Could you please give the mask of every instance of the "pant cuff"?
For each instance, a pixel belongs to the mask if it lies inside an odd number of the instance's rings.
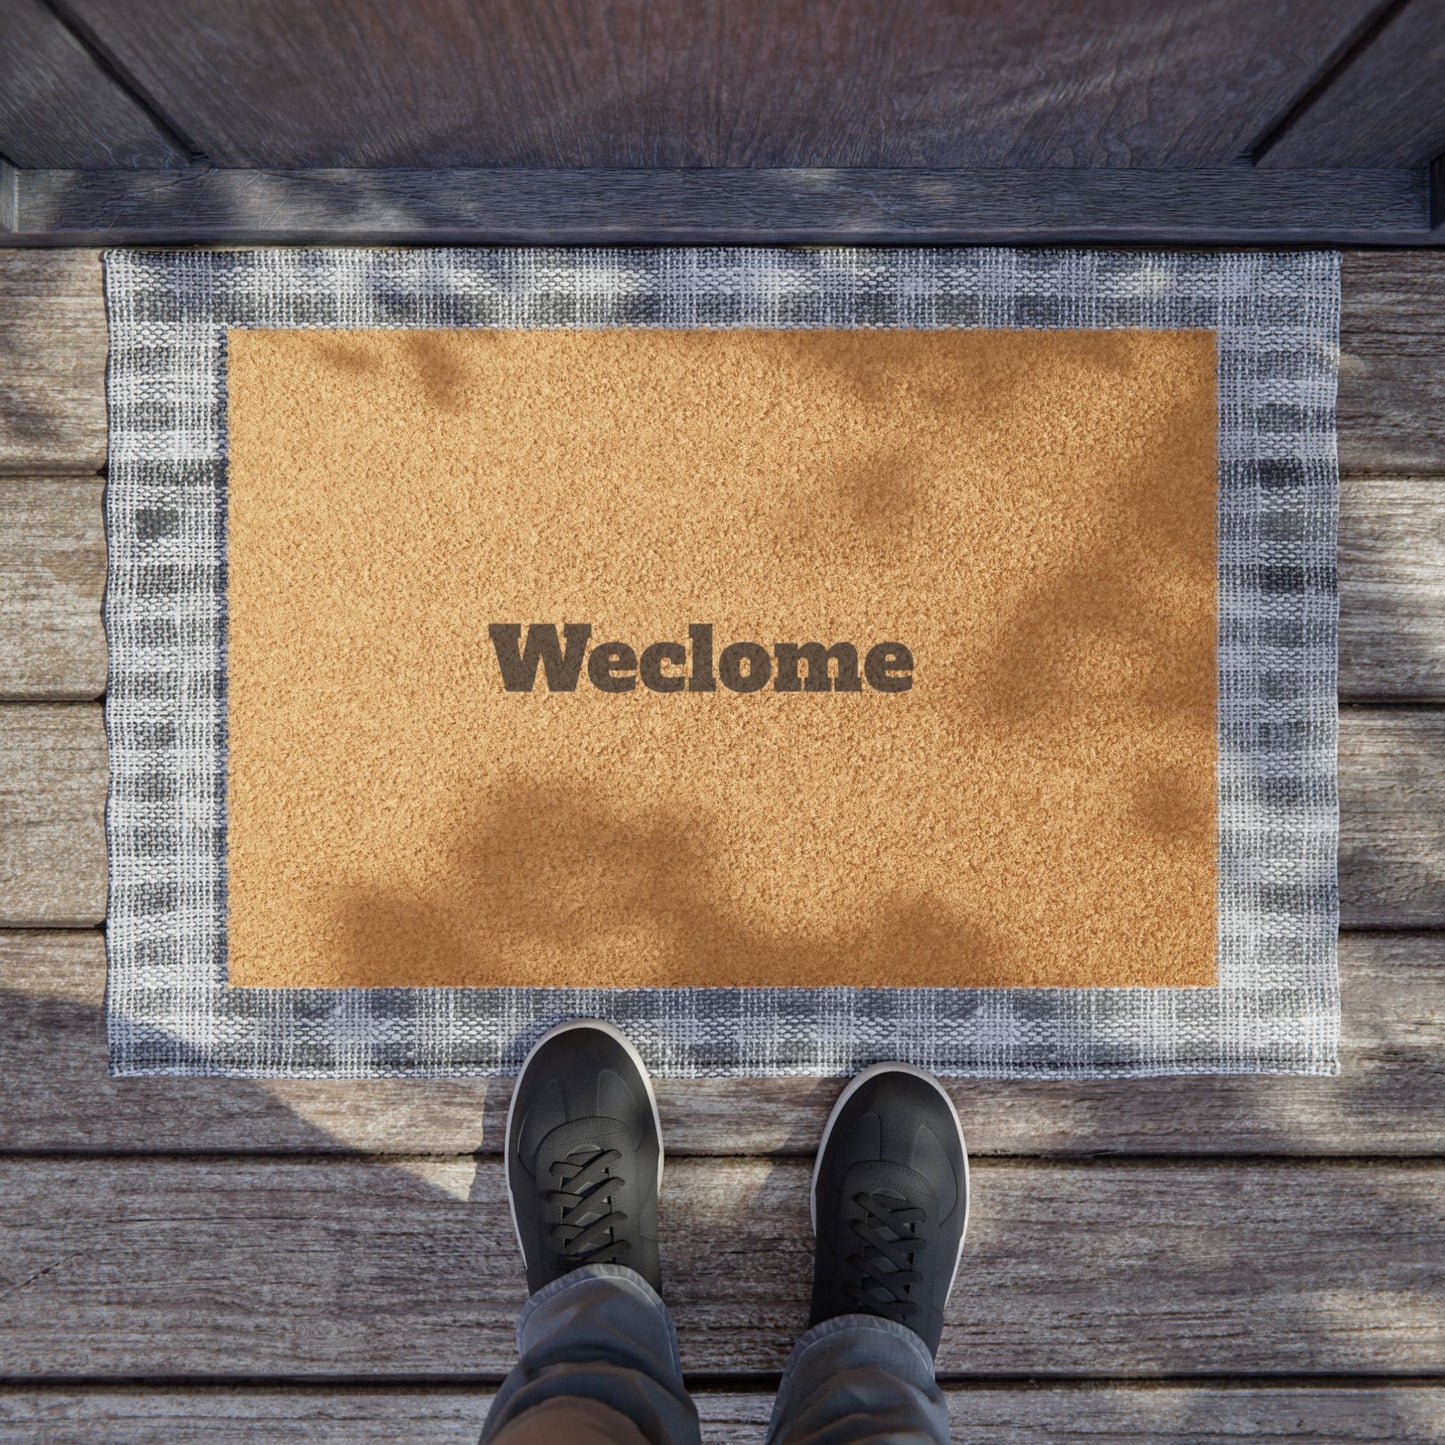
[[[558,1297],[593,1280],[605,1279],[615,1281],[618,1288],[634,1293],[659,1313],[667,1325],[674,1360],[679,1359],[679,1350],[674,1323],[662,1298],[643,1276],[628,1266],[608,1263],[580,1266],[558,1277],[529,1297],[519,1315],[516,1328],[518,1355],[524,1355],[527,1326],[536,1312]]]
[[[785,1377],[793,1371],[806,1353],[819,1343],[838,1333],[876,1331],[902,1342],[915,1353],[924,1375],[929,1379],[933,1379],[935,1364],[934,1357],[918,1334],[906,1326],[883,1317],[858,1313],[835,1316],[810,1327],[797,1341],[784,1368]]]

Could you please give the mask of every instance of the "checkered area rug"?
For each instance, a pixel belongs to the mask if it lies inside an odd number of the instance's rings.
[[[1340,264],[1334,253],[1206,254],[997,249],[683,249],[117,251],[105,257],[110,337],[107,627],[110,649],[108,1024],[113,1073],[331,1077],[475,1075],[512,1071],[541,1032],[568,1016],[604,1016],[624,1028],[663,1076],[841,1074],[882,1058],[907,1060],[945,1075],[1039,1078],[1206,1073],[1334,1073],[1338,1067],[1336,713],[1337,620],[1335,403]],[[1218,987],[1202,989],[230,989],[226,977],[226,332],[243,328],[653,327],[1202,328],[1216,332],[1219,361],[1219,752]]]

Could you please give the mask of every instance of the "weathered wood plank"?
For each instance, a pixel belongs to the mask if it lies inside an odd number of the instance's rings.
[[[222,167],[454,166],[667,167],[789,166],[1190,167],[1231,164],[1289,95],[1296,93],[1370,12],[1373,0],[1217,0],[1206,9],[1117,0],[1103,11],[1030,0],[962,9],[946,0],[914,0],[903,25],[888,0],[864,0],[825,11],[800,3],[664,0],[581,11],[558,0],[499,0],[481,11],[455,0],[417,0],[405,7],[362,7],[343,14],[324,0],[68,0],[76,12],[211,159]]]
[[[0,473],[51,471],[94,473],[106,463],[106,429],[104,383],[107,343],[100,259],[94,251],[64,251],[42,254],[0,248]]]
[[[1445,1434],[1445,1391],[1436,1385],[1407,1383],[1266,1385],[1209,1382],[1192,1385],[1066,1383],[945,1387],[954,1445],[1155,1445],[1257,1444],[1288,1440],[1293,1445],[1429,1445]],[[204,1387],[0,1389],[0,1445],[33,1445],[53,1439],[66,1445],[396,1445],[475,1445],[491,1400],[489,1388]],[[774,1399],[770,1390],[740,1393],[704,1388],[694,1393],[707,1445],[762,1445]]]
[[[130,93],[120,87],[53,12],[37,0],[0,0],[0,28],[5,42],[0,47],[0,154],[21,167],[161,167],[188,163],[189,159]]]
[[[1445,699],[1445,486],[1437,479],[1352,478],[1342,483],[1339,540],[1340,627],[1339,684],[1342,698]]]
[[[500,1152],[511,1082],[504,1080],[311,1080],[109,1079],[103,1010],[106,965],[99,932],[0,932],[0,1152],[162,1153],[333,1152],[445,1156]],[[1342,1074],[1335,1078],[1218,1077],[1042,1082],[948,1081],[976,1155],[1205,1154],[1304,1156],[1428,1156],[1445,1152],[1445,935],[1346,934],[1341,940]],[[839,1086],[834,1079],[658,1080],[657,1088],[669,1155],[811,1155]]]
[[[17,700],[97,698],[105,691],[107,665],[105,640],[100,611],[106,564],[101,478],[0,479],[0,701]]]
[[[99,705],[9,704],[0,706],[0,807],[7,822],[0,834],[0,926],[94,926],[103,922],[105,893],[104,801],[107,759]],[[1445,923],[1445,711],[1349,708],[1341,716],[1340,773],[1342,824],[1340,863],[1342,924],[1348,928],[1433,928]]]
[[[1351,708],[1341,714],[1339,751],[1341,916],[1344,926],[1365,928],[1439,927],[1445,918],[1445,713],[1434,711],[1373,712]]]
[[[0,249],[0,472],[97,471],[105,461],[104,365],[107,347],[99,256],[91,251],[32,252]],[[1340,456],[1347,473],[1445,473],[1445,252],[1352,253],[1344,256],[1340,401]]]
[[[1345,697],[1435,700],[1445,697],[1445,486],[1433,478],[1347,478],[1341,493],[1340,542],[1341,627],[1339,688]],[[100,481],[65,478],[0,482],[0,699],[92,700],[103,694],[106,678],[105,641],[98,611],[106,572]]]
[[[90,926],[103,920],[107,885],[104,822],[108,761],[101,708],[92,705],[0,704],[0,925]]]
[[[1347,252],[1343,259],[1341,283],[1341,349],[1338,414],[1339,454],[1342,470],[1363,473],[1445,473],[1445,250],[1395,256],[1369,252]]]
[[[1234,165],[1212,169],[980,170],[900,169],[562,170],[536,169],[72,171],[16,171],[14,228],[5,239],[14,246],[344,243],[411,244],[704,244],[722,243],[915,244],[1017,243],[1429,245],[1431,238],[1426,170],[1267,171]]]
[[[525,1294],[499,1163],[181,1160],[0,1160],[0,1359],[10,1380],[166,1376],[486,1379],[511,1364],[514,1315]],[[1416,1374],[1437,1370],[1445,1343],[1445,1163],[980,1163],[975,1173],[975,1209],[957,1297],[938,1357],[943,1374],[1148,1377],[1245,1373]],[[711,1374],[775,1372],[805,1323],[811,1264],[806,1161],[682,1160],[670,1167],[662,1206],[663,1271],[688,1370]]]
[[[1445,9],[1435,0],[1413,0],[1402,7],[1396,6],[1381,29],[1311,99],[1263,154],[1255,154],[1256,163],[1267,167],[1309,165],[1426,165],[1445,150],[1445,107],[1441,100],[1441,78],[1445,73]]]

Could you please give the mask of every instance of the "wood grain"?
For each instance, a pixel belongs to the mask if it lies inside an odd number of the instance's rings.
[[[945,1387],[952,1441],[960,1445],[1176,1445],[1184,1438],[1199,1445],[1258,1445],[1274,1439],[1298,1445],[1428,1445],[1445,1432],[1445,1392],[1438,1385],[1400,1382],[1383,1385],[1324,1384],[1102,1384],[1090,1382]],[[36,1441],[69,1445],[396,1445],[475,1445],[493,1393],[486,1387],[278,1387],[57,1387],[44,1389],[0,1388],[0,1445],[36,1445]],[[773,1401],[771,1389],[747,1393],[693,1386],[706,1445],[763,1445]]]
[[[1372,712],[1351,708],[1341,714],[1339,752],[1341,914],[1343,926],[1365,928],[1440,927],[1445,920],[1445,713],[1434,711]]]
[[[1255,157],[1264,167],[1377,165],[1424,166],[1445,150],[1445,105],[1442,101],[1442,77],[1445,73],[1445,8],[1435,0],[1411,0],[1396,11],[1376,36],[1321,88],[1265,153]]]
[[[0,925],[86,926],[104,918],[106,887],[104,812],[108,765],[103,719],[100,707],[41,704],[6,704],[0,707],[0,901]]]
[[[94,926],[103,922],[105,895],[104,809],[107,757],[99,705],[8,704],[0,707],[0,805],[7,823],[0,835],[0,926]],[[1372,710],[1352,707],[1341,716],[1340,779],[1342,817],[1340,868],[1342,923],[1347,928],[1424,928],[1445,926],[1445,712],[1433,710]]]
[[[525,1295],[499,1161],[146,1160],[6,1160],[0,1171],[0,1357],[11,1380],[162,1376],[489,1379],[512,1364],[514,1316]],[[1199,1376],[1239,1372],[1411,1374],[1438,1370],[1445,1327],[1445,1163],[979,1162],[962,1277],[938,1358],[944,1376]],[[712,1159],[674,1161],[662,1199],[663,1274],[688,1371],[719,1375],[776,1371],[805,1322],[812,1261],[806,1161]]]
[[[1342,698],[1445,699],[1445,486],[1438,479],[1358,478],[1348,478],[1341,485],[1338,559],[1340,596],[1339,685]]]
[[[1445,472],[1445,250],[1402,256],[1389,256],[1376,252],[1347,252],[1343,259],[1341,282],[1341,347],[1338,416],[1340,466],[1349,473]]]
[[[105,579],[106,556],[102,505],[104,481],[98,478],[0,479],[0,700],[97,698],[106,687],[107,657],[100,608]]]
[[[1346,478],[1341,490],[1340,539],[1340,688],[1342,696],[1356,699],[1445,700],[1445,486],[1431,478]],[[94,700],[102,695],[106,680],[105,642],[99,611],[105,568],[100,479],[32,478],[0,483],[0,699]]]
[[[1198,167],[1233,163],[1285,99],[1298,91],[1372,10],[1371,0],[1213,0],[1207,5],[1160,7],[1147,0],[1120,0],[1085,8],[1027,0],[962,8],[945,0],[918,0],[901,20],[887,0],[865,0],[824,11],[800,1],[628,0],[579,9],[560,0],[501,0],[480,10],[462,0],[418,0],[402,9],[377,0],[337,8],[323,0],[68,0],[70,6],[212,160],[222,167],[449,166],[765,167],[786,166]]]
[[[0,154],[19,167],[163,167],[188,163],[189,159],[128,90],[117,84],[51,8],[35,0],[0,0],[0,136]]]
[[[500,1152],[511,1083],[505,1080],[238,1080],[108,1077],[103,1004],[106,970],[99,932],[0,932],[0,1152],[161,1153],[291,1152],[453,1156]],[[1341,1075],[1335,1078],[1215,1077],[1041,1082],[949,1080],[975,1155],[1207,1154],[1428,1156],[1445,1149],[1445,940],[1437,934],[1345,934],[1340,945],[1343,1026]],[[779,1078],[656,1081],[668,1155],[812,1155],[839,1087],[835,1079]]]
[[[101,171],[14,171],[15,212],[6,241],[13,246],[343,243],[347,244],[836,244],[1093,243],[1152,244],[1430,244],[1426,169],[1268,171],[1235,165],[1193,170],[820,169],[440,169]]]
[[[0,249],[0,473],[48,471],[94,473],[105,464],[106,426],[104,383],[107,342],[100,259],[94,251],[65,251],[43,254]]]
[[[1341,465],[1346,472],[1365,474],[1445,473],[1445,252],[1346,252],[1343,262],[1339,420]],[[0,472],[95,472],[105,464],[104,368],[107,342],[99,255],[91,250],[33,252],[0,249]]]

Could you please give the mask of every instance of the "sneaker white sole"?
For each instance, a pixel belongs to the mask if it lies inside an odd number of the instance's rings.
[[[509,1207],[519,1249],[525,1265],[526,1258],[516,1214],[515,1194],[511,1175],[512,1155],[509,1147],[512,1134],[512,1121],[519,1091],[516,1086],[542,1046],[558,1036],[577,1029],[586,1028],[601,1031],[620,1044],[638,1069],[644,1082],[659,1143],[658,1184],[660,1194],[664,1160],[660,1116],[650,1074],[639,1052],[625,1034],[606,1021],[591,1019],[576,1019],[557,1025],[544,1034],[529,1051],[518,1071],[507,1113],[503,1140]]]
[[[971,1207],[971,1195],[968,1153],[962,1126],[953,1101],[934,1076],[919,1068],[907,1064],[883,1062],[867,1068],[850,1081],[836,1101],[826,1123],[815,1161],[810,1190],[810,1217],[813,1230],[816,1235],[817,1187],[823,1155],[832,1132],[846,1104],[866,1082],[884,1072],[902,1072],[927,1082],[946,1103],[956,1129],[963,1160],[963,1174],[964,1230],[961,1236],[949,1287],[951,1292],[960,1267]]]

